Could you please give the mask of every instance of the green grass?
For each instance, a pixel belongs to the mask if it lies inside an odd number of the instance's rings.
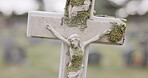
[[[116,47],[106,46],[102,46],[104,47],[100,47],[101,55],[102,53],[103,57],[102,61],[101,66],[95,65],[96,66],[92,65],[89,65],[88,69],[88,73],[87,78],[148,78],[148,70],[146,68],[142,68],[132,67],[131,68],[127,67],[124,65],[122,60],[123,60],[120,52],[117,48],[116,50]]]
[[[28,48],[27,49],[27,58],[25,63],[21,66],[6,66],[1,60],[0,65],[1,65],[0,70],[0,78],[57,78],[58,76],[58,69],[60,52],[59,52],[60,50],[55,47],[48,44],[43,44],[45,43],[35,46],[31,46]]]
[[[60,46],[49,45],[47,42],[47,41],[44,42],[38,45],[32,46],[31,45],[28,49],[27,47],[27,59],[24,65],[16,67],[17,66],[5,66],[1,60],[0,65],[0,78],[58,78],[58,70],[60,55]],[[122,64],[122,60],[120,52],[114,48],[107,46],[103,47],[99,47],[102,55],[103,55],[103,57],[101,65],[89,65],[88,67],[88,71],[87,78],[147,78],[148,76],[148,72],[146,69],[136,68],[130,68],[126,67]],[[108,51],[109,49],[110,51],[110,52]]]
[[[17,36],[19,36],[16,40],[17,43],[25,47],[26,47],[26,51],[27,57],[26,62],[23,63],[23,65],[17,66],[13,66],[5,65],[3,61],[2,60],[2,46],[4,45],[0,45],[0,78],[58,78],[58,74],[60,55],[60,45],[57,46],[50,43],[50,40],[44,40],[43,42],[36,45],[31,46],[28,41],[24,38],[26,38],[25,34],[21,35],[21,33],[18,33]],[[89,65],[88,68],[87,78],[148,78],[148,70],[143,68],[134,68],[136,67],[131,68],[124,66],[122,59],[122,56],[118,49],[115,47],[101,45],[101,48],[100,45],[93,45],[93,47],[95,47],[101,52],[103,59],[102,57],[101,65]]]

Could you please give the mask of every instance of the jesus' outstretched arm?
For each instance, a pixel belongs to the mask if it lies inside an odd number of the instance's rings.
[[[112,31],[109,29],[105,31],[101,34],[99,35],[97,35],[94,37],[88,40],[83,43],[84,45],[85,46],[91,43],[101,39],[102,37],[110,33]]]
[[[69,44],[68,40],[66,39],[54,29],[51,25],[47,25],[47,29],[51,31],[57,38],[61,40],[67,44]]]
[[[87,45],[100,39],[102,37],[100,35],[96,35],[96,36],[84,42],[84,46],[86,46]]]

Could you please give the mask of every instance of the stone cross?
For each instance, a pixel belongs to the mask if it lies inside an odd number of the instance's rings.
[[[39,38],[58,39],[62,41],[62,46],[60,64],[59,74],[59,78],[86,78],[87,69],[89,44],[91,43],[95,43],[110,44],[119,45],[123,44],[124,40],[124,35],[126,27],[126,20],[124,19],[120,19],[112,17],[106,16],[102,16],[98,17],[93,15],[94,10],[94,6],[95,0],[67,0],[66,3],[64,14],[52,12],[43,12],[35,11],[29,12],[28,16],[28,20],[27,35],[29,37]]]

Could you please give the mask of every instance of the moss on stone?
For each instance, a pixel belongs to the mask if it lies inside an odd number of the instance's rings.
[[[114,42],[112,43],[117,43],[119,41],[123,39],[126,27],[125,24],[119,24],[116,22],[111,22],[112,25],[111,30],[107,35],[109,41]]]
[[[85,0],[70,0],[72,1],[68,0],[67,0],[65,8],[64,17],[62,19],[62,25],[63,23],[70,27],[76,27],[80,26],[80,29],[83,30],[86,28],[87,28],[87,21],[90,17],[90,13],[92,5],[90,3],[90,7],[89,10],[85,11],[81,11],[77,12],[77,16],[73,16],[70,18],[69,19],[69,14],[68,9],[69,5],[76,6],[78,6],[83,5]]]
[[[70,27],[76,27],[81,26],[81,28],[82,30],[86,28],[87,28],[87,19],[89,19],[90,15],[90,13],[86,11],[80,11],[82,12],[78,12],[77,16],[75,16],[70,19],[67,17],[62,18],[64,19],[64,24],[68,25]]]
[[[82,66],[82,59],[83,59],[83,55],[82,54],[83,54],[82,50],[80,48],[73,49],[73,52],[74,53],[72,57],[73,59],[72,58],[70,62],[68,62],[68,64],[67,64],[67,70],[68,72],[76,72],[81,69],[81,66]],[[69,66],[69,64],[71,65]],[[71,64],[70,63],[71,63]]]
[[[70,4],[70,0],[67,0],[66,2],[64,14],[64,17],[68,17],[69,12],[68,11],[68,7]],[[63,19],[63,18],[62,17],[62,19]]]
[[[71,0],[71,5],[74,6],[78,6],[83,5],[85,0]]]
[[[125,23],[127,23],[127,19],[120,18],[122,19],[119,19]]]

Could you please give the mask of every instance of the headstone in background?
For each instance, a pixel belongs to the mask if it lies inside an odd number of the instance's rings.
[[[2,33],[0,28],[0,47],[2,43],[2,39],[3,31]]]
[[[89,53],[88,64],[92,65],[93,64],[97,65],[101,63],[101,59],[102,57],[100,53],[96,51],[91,51],[93,52],[90,51]]]
[[[123,57],[124,61],[126,66],[132,66],[133,65],[134,55],[134,50],[125,50],[128,52],[124,52]]]
[[[26,58],[26,56],[24,48],[16,46],[9,45],[11,46],[7,46],[5,49],[4,56],[4,60],[7,65],[19,65],[23,63],[24,63],[24,62]]]
[[[26,59],[26,55],[25,50],[24,48],[18,45],[17,44],[15,41],[15,35],[14,34],[10,34],[12,35],[7,38],[6,39],[3,44],[4,44],[3,48],[4,46],[4,51],[3,49],[4,53],[3,51],[4,62],[9,65],[15,65],[19,64],[17,65],[24,63],[25,59]]]
[[[142,65],[143,67],[147,67],[148,65],[148,48],[147,50],[148,46],[147,33],[143,33],[143,37],[141,38],[139,39],[141,39],[140,43],[142,50],[142,54],[143,60]]]
[[[135,33],[126,33],[126,37],[125,35],[126,39],[124,45],[122,46],[121,47],[122,54],[123,60],[124,65],[129,66],[133,66],[134,62],[134,56],[135,58],[134,52],[135,54],[135,47],[134,49],[135,45],[134,47],[131,41],[133,40],[131,39],[135,37]]]

